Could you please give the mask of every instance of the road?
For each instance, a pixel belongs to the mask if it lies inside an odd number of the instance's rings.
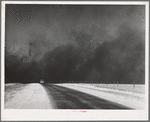
[[[105,100],[101,98],[96,97],[82,92],[75,90],[64,87],[51,84],[43,84],[44,87],[53,104],[53,108],[58,109],[131,109],[122,105]]]
[[[52,84],[46,84],[30,83],[32,84],[15,85],[8,87],[7,88],[5,92],[5,102],[4,108],[7,109],[131,109],[129,108],[124,106],[116,103],[105,100],[101,98],[84,93],[76,90],[70,89],[65,87]]]

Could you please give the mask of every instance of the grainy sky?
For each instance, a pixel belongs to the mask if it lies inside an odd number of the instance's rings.
[[[63,5],[15,5],[11,4],[6,6],[6,50],[9,54],[17,56],[19,58],[25,56],[29,58],[29,60],[35,60],[37,61],[42,58],[45,53],[59,46],[69,44],[78,45],[82,44],[78,38],[81,32],[88,37],[91,37],[87,43],[91,45],[91,50],[96,48],[105,41],[112,41],[120,37],[120,31],[124,31],[124,25],[128,27],[134,31],[131,32],[143,37],[143,44],[144,42],[145,10],[144,6],[134,6],[136,5],[128,6],[123,6],[119,5],[117,6],[111,5],[87,6],[77,5],[79,6],[71,5],[67,6]],[[137,39],[135,43],[139,43]],[[129,31],[126,28],[125,31]],[[85,43],[83,43],[83,48]]]

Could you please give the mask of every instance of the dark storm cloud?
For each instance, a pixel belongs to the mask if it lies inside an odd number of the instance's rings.
[[[72,35],[69,33],[75,30],[76,31],[88,32],[89,35],[96,36],[99,40],[110,37],[116,38],[118,27],[122,24],[127,22],[130,26],[136,21],[136,14],[139,14],[137,17],[141,21],[142,21],[140,17],[143,17],[143,15],[140,15],[141,11],[145,11],[141,6],[140,9],[136,6],[51,6],[43,5],[45,6],[39,5],[7,5],[6,8],[7,9],[6,16],[6,40],[8,47],[13,44],[19,51],[13,53],[19,55],[23,53],[21,49],[22,47],[24,51],[24,55],[28,55],[29,48],[31,39],[33,34],[36,34],[36,38],[41,35],[45,35],[45,37],[40,41],[48,46],[46,48],[42,46],[36,50],[32,51],[33,53],[37,54],[36,52],[42,51],[44,48],[47,52],[51,47],[52,48],[59,46],[60,44],[71,43],[71,39]],[[138,26],[134,24],[134,26]],[[141,24],[141,22],[138,23]],[[36,58],[36,56],[33,57]]]
[[[106,5],[95,6],[55,5],[6,5],[6,52],[10,55],[15,56],[14,60],[17,62],[18,59],[23,59],[23,62],[27,62],[30,68],[33,65],[28,62],[32,62],[37,64],[39,69],[37,71],[41,72],[45,72],[45,78],[58,81],[63,80],[108,80],[112,79],[117,80],[123,79],[125,81],[128,77],[128,81],[138,79],[137,73],[143,75],[142,70],[144,66],[144,52],[145,34],[144,30],[145,22],[145,11],[144,6],[116,6]],[[128,71],[131,72],[129,77]],[[17,65],[25,65],[20,63]],[[127,66],[126,71],[125,66]],[[135,77],[133,78],[131,74]]]

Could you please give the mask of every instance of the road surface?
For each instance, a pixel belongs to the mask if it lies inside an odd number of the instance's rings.
[[[131,109],[125,106],[102,99],[88,94],[75,90],[64,87],[51,84],[43,84],[44,87],[47,92],[48,96],[50,96],[50,98],[53,104],[53,108],[58,109]]]
[[[129,108],[124,106],[110,101],[87,94],[76,90],[70,89],[65,87],[52,84],[43,84],[33,83],[31,84],[21,85],[21,89],[17,89],[17,87],[12,89],[11,88],[13,87],[8,88],[5,92],[5,106],[3,106],[7,109],[131,109]]]

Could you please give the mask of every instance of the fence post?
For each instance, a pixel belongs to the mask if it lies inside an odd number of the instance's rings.
[[[135,88],[135,80],[133,83],[133,88]]]

